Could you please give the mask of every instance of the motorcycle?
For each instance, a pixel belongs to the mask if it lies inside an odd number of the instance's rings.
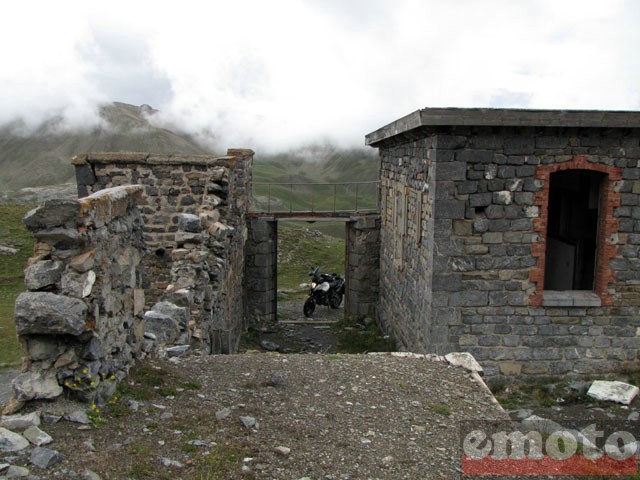
[[[306,317],[311,317],[315,309],[316,305],[326,305],[333,309],[337,309],[342,302],[345,290],[345,278],[335,273],[329,274],[321,273],[319,265],[312,271],[308,273],[311,278],[311,282],[308,296],[303,306],[303,312]]]

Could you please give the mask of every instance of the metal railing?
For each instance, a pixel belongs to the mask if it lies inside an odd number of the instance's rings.
[[[340,213],[373,212],[379,210],[378,199],[379,181],[368,181],[364,182],[314,183],[263,183],[253,183],[253,196],[250,210],[255,213],[271,214],[276,213]]]

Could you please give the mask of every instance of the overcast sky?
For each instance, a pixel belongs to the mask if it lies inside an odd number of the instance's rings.
[[[222,139],[223,146],[262,149],[289,148],[310,141],[329,140],[348,145],[363,145],[364,135],[408,113],[424,107],[506,107],[640,110],[640,0],[279,0],[173,1],[24,0],[2,2],[0,21],[0,122],[20,116],[33,123],[53,112],[64,112],[71,124],[89,124],[95,117],[95,105],[106,100],[150,105],[191,132],[212,131]]]

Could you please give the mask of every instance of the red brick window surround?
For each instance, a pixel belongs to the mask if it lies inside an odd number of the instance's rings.
[[[611,306],[614,298],[608,293],[608,284],[615,282],[614,273],[610,267],[610,260],[617,255],[617,246],[610,241],[611,236],[618,231],[618,219],[614,217],[614,208],[621,206],[621,194],[614,191],[614,183],[622,179],[622,169],[590,162],[586,156],[573,156],[570,161],[548,165],[538,165],[535,173],[536,179],[543,182],[542,188],[536,193],[535,204],[539,209],[539,216],[533,220],[533,231],[538,234],[538,241],[532,244],[532,256],[537,260],[536,265],[530,270],[530,280],[535,286],[535,291],[530,297],[530,306],[542,306],[543,299],[549,198],[550,178],[552,173],[564,170],[588,170],[600,172],[605,174],[601,185],[598,224],[595,277],[593,292],[599,296],[603,306]]]

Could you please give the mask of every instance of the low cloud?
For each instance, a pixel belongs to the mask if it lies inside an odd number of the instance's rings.
[[[593,1],[503,0],[438,2],[421,0],[326,2],[284,0],[276,3],[247,0],[232,2],[184,1],[181,5],[114,0],[105,5],[74,1],[61,4],[26,0],[1,6],[7,28],[0,31],[0,43],[5,66],[0,72],[0,122],[20,117],[32,125],[55,113],[64,115],[68,126],[88,125],[98,121],[96,105],[109,101],[151,105],[161,111],[161,120],[207,138],[216,137],[222,145],[248,147],[269,151],[292,148],[313,141],[331,141],[345,146],[362,145],[366,133],[414,110],[428,106],[629,109],[640,109],[640,59],[634,49],[640,44],[640,5],[632,0]]]

